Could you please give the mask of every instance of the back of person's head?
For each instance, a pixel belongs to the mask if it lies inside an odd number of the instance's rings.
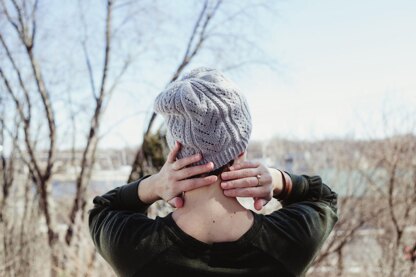
[[[193,70],[180,79],[171,83],[156,99],[154,107],[155,111],[163,115],[167,124],[167,141],[170,148],[174,146],[175,141],[179,141],[183,145],[177,157],[182,158],[198,153],[202,154],[203,159],[196,164],[214,163],[214,171],[226,165],[240,154],[246,151],[252,128],[251,118],[246,99],[237,87],[220,72],[214,69],[206,68],[198,68]]]

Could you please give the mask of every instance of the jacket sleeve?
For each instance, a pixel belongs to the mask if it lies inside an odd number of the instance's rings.
[[[97,250],[100,254],[113,268],[118,276],[131,276],[136,272],[141,263],[145,263],[151,254],[149,252],[147,256],[143,254],[143,242],[154,239],[154,234],[157,227],[156,221],[147,217],[146,213],[148,206],[139,199],[138,194],[138,185],[146,176],[134,182],[113,189],[101,196],[96,196],[93,200],[94,206],[89,212],[89,228],[92,239]]]
[[[271,250],[271,255],[289,267],[286,269],[297,275],[303,275],[306,271],[329,235],[338,219],[337,214],[337,194],[321,181],[323,180],[318,176],[296,175],[288,173],[292,181],[292,191],[285,199],[281,201],[283,208],[276,211],[265,217],[266,222],[265,226],[267,234],[275,234],[264,241]]]

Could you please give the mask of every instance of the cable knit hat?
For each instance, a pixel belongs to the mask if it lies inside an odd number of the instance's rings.
[[[167,124],[167,139],[170,149],[174,146],[175,141],[181,142],[182,147],[177,157],[182,158],[198,153],[202,153],[203,159],[196,164],[214,163],[214,170],[226,164],[246,150],[252,129],[251,117],[246,100],[237,87],[220,72],[214,69],[206,68],[196,68],[181,79],[173,82],[156,98],[154,108],[156,112],[162,114]]]

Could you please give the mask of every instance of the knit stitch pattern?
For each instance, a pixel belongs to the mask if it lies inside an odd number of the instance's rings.
[[[183,145],[176,158],[183,158],[198,153],[202,153],[203,159],[194,165],[214,162],[214,170],[226,164],[246,150],[252,129],[251,117],[246,100],[237,87],[221,73],[214,69],[202,67],[192,70],[181,79],[173,82],[163,91],[159,94],[155,101],[154,110],[163,116],[167,125],[167,141],[170,148],[174,146],[175,141],[179,141]]]

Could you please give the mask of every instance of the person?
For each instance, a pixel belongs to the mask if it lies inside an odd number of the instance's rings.
[[[119,276],[304,276],[337,220],[337,194],[324,184],[319,176],[298,175],[274,168],[267,167],[261,163],[247,160],[246,155],[252,127],[251,117],[246,100],[237,87],[219,71],[207,68],[198,68],[171,84],[155,99],[155,111],[163,115],[167,126],[167,141],[171,150],[164,165],[158,173],[119,187],[93,199],[94,207],[90,210],[89,219],[90,234],[97,250]],[[274,197],[280,201],[283,207],[267,215],[260,214],[243,207],[236,197],[250,197],[254,199],[254,207],[258,211]],[[146,209],[157,200],[165,200],[177,209],[165,217],[147,218]]]

